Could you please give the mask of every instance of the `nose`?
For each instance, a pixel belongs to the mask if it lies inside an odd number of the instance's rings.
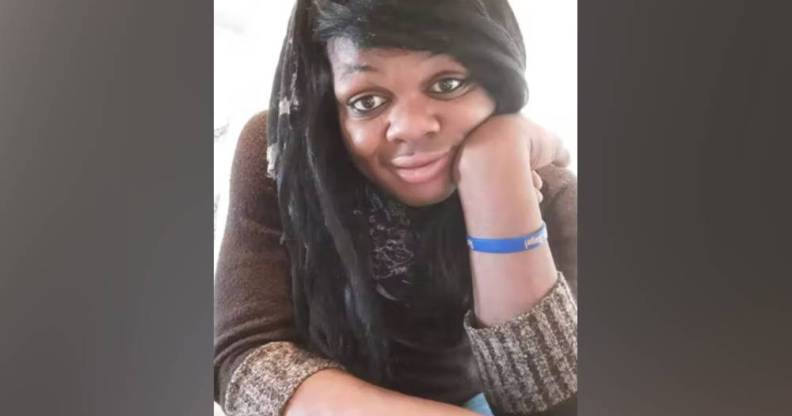
[[[440,129],[440,121],[432,105],[428,100],[421,98],[413,98],[411,99],[403,99],[393,105],[390,112],[386,137],[390,141],[419,141],[434,136]]]

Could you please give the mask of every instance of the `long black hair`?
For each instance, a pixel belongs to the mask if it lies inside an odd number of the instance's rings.
[[[387,384],[389,376],[389,338],[384,326],[382,298],[375,292],[369,249],[368,233],[360,231],[352,215],[352,205],[367,181],[354,166],[343,144],[333,89],[331,68],[326,53],[327,42],[332,38],[345,37],[361,48],[399,48],[449,54],[465,66],[472,76],[495,100],[497,113],[512,113],[523,107],[527,99],[527,87],[524,79],[525,53],[521,32],[507,0],[298,0],[291,15],[273,85],[268,120],[268,153],[271,173],[276,180],[285,241],[291,261],[292,293],[295,321],[299,336],[307,347],[343,364],[358,377],[380,384]],[[469,259],[466,245],[464,220],[458,196],[454,196],[430,208],[432,219],[423,231],[422,247],[419,251],[423,286],[413,294],[417,311],[431,309],[439,317],[461,319],[471,300]]]

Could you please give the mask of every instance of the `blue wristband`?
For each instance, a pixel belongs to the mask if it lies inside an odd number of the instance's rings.
[[[477,238],[468,236],[468,246],[474,251],[489,253],[512,253],[532,250],[542,244],[547,240],[547,232],[545,223],[543,221],[541,227],[536,231],[527,235],[511,238],[504,238],[500,239],[492,238]]]

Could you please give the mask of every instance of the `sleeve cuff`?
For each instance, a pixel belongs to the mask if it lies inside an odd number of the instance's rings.
[[[305,350],[290,342],[271,342],[252,351],[233,372],[226,391],[223,409],[228,416],[254,415],[259,416],[279,416],[294,392],[304,380],[318,371],[329,368],[344,369],[339,363],[318,356]]]
[[[559,273],[557,283],[532,309],[504,323],[492,327],[476,328],[472,311],[467,312],[464,319],[464,326],[469,338],[487,400],[498,413],[521,415],[544,411],[569,398],[577,392],[577,306],[563,275]]]

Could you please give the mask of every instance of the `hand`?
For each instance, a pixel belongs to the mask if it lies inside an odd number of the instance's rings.
[[[541,192],[542,180],[535,170],[548,165],[567,166],[570,159],[568,151],[564,148],[560,139],[537,124],[520,114],[509,114],[490,117],[470,133],[463,143],[454,163],[454,178],[461,189],[471,182],[476,182],[491,189],[490,187],[505,184],[502,180],[491,181],[486,179],[493,170],[517,173],[521,170],[531,169],[531,181],[536,192],[537,199],[540,203],[543,198]]]
[[[462,146],[477,146],[477,143],[494,139],[498,140],[503,136],[519,137],[525,141],[530,153],[530,166],[535,170],[551,164],[562,167],[568,166],[570,159],[569,153],[564,147],[559,137],[549,132],[536,123],[519,113],[493,116],[484,121],[471,132],[466,139]],[[458,164],[460,158],[458,154]]]

